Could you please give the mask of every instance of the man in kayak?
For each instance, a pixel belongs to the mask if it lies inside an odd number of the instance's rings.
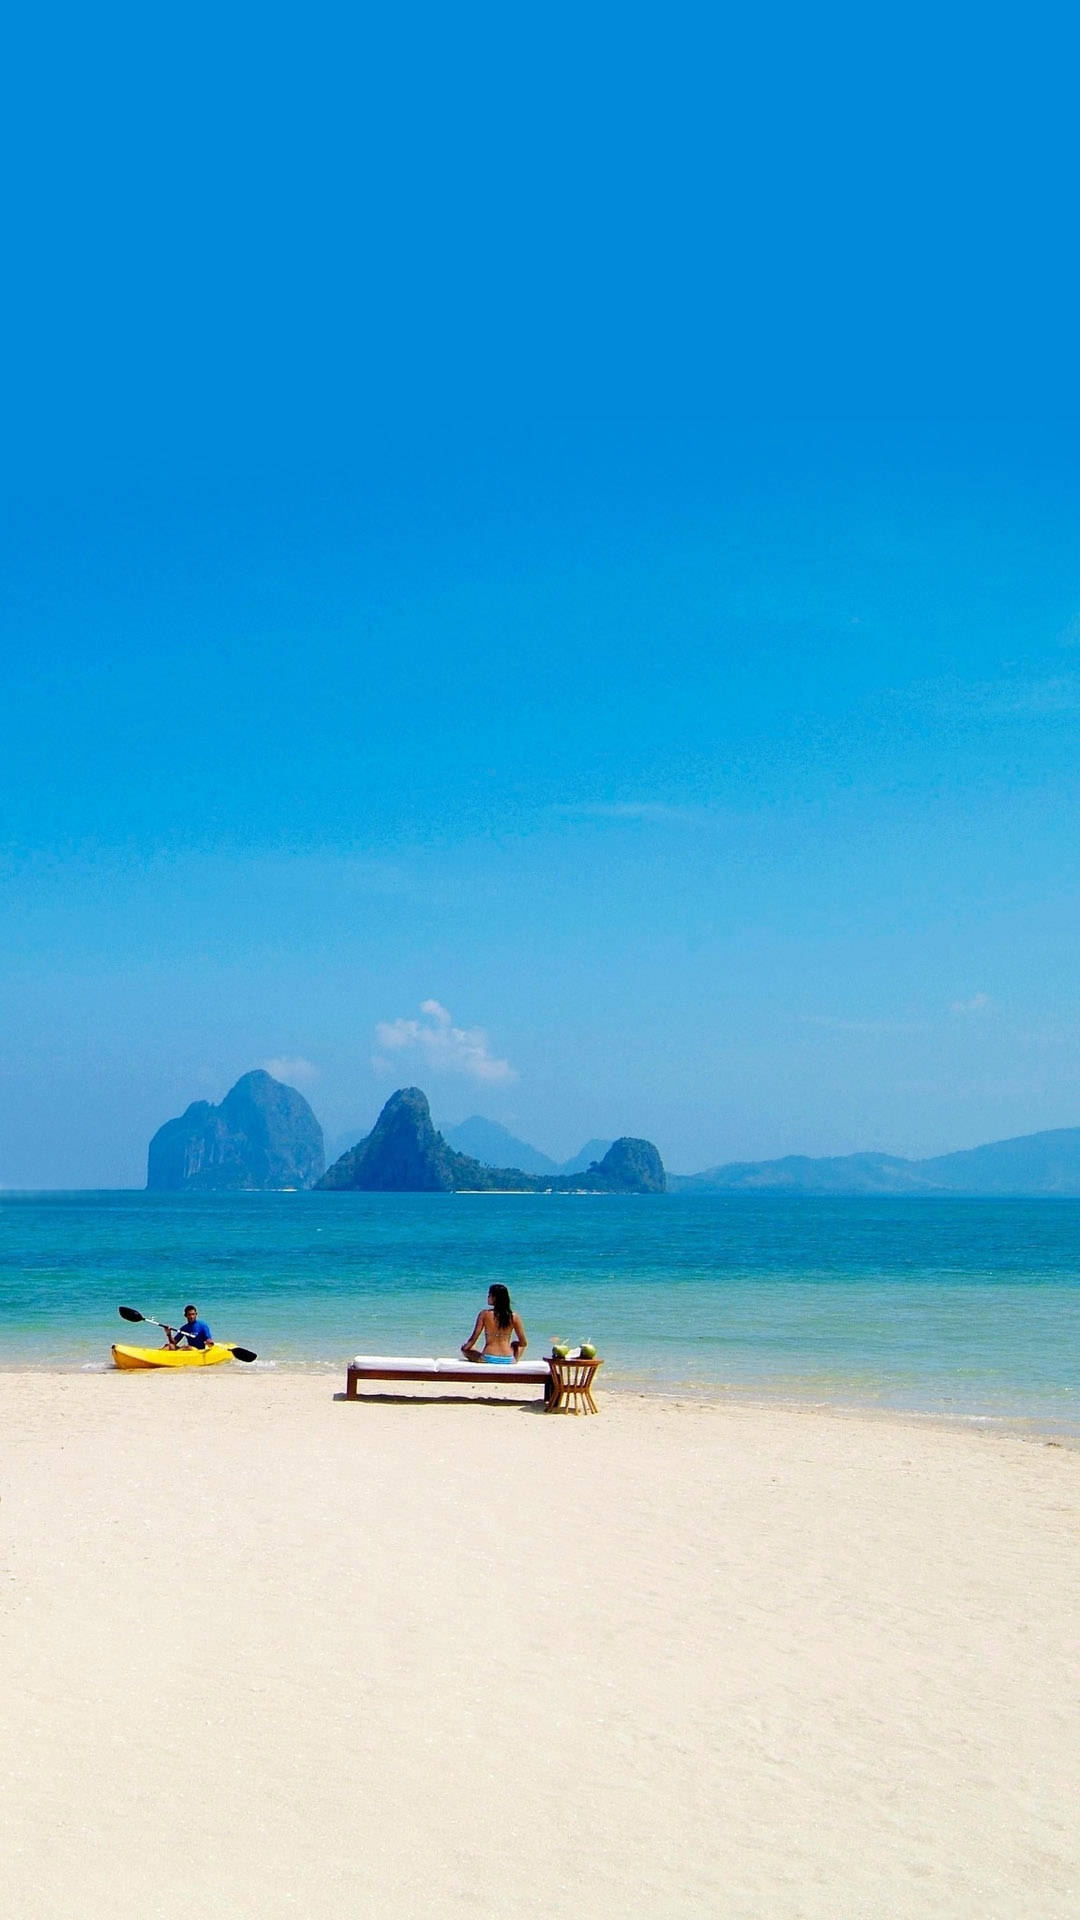
[[[167,1346],[171,1349],[177,1349],[183,1346],[189,1346],[201,1351],[214,1345],[210,1329],[206,1322],[198,1318],[196,1306],[190,1304],[184,1307],[185,1325],[179,1329],[174,1329],[163,1323],[167,1338]]]

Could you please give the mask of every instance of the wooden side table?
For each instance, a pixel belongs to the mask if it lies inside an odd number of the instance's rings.
[[[594,1378],[603,1361],[599,1359],[566,1359],[553,1354],[546,1356],[551,1370],[552,1384],[547,1407],[547,1413],[597,1414],[598,1410],[591,1389]]]

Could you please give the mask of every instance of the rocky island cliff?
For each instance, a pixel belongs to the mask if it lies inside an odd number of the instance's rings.
[[[253,1191],[308,1187],[317,1180],[325,1165],[323,1132],[304,1096],[260,1069],[242,1075],[218,1106],[202,1100],[191,1104],[184,1114],[163,1124],[149,1144],[147,1190],[205,1192]]]
[[[660,1156],[652,1142],[626,1137],[616,1140],[603,1157],[582,1172],[571,1175],[531,1175],[518,1168],[493,1168],[454,1150],[434,1127],[427,1098],[418,1087],[396,1091],[386,1103],[371,1133],[334,1163],[316,1184],[323,1191],[463,1192],[470,1191],[653,1193],[666,1191],[666,1176]]]

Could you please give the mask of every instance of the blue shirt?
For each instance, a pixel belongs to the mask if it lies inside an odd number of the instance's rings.
[[[208,1343],[212,1343],[212,1337],[210,1329],[206,1322],[197,1318],[194,1322],[185,1322],[178,1330],[178,1335],[184,1335],[190,1345],[200,1350],[204,1350]]]

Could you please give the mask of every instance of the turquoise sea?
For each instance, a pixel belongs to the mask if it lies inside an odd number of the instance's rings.
[[[1080,1431],[1080,1201],[751,1198],[747,1196],[590,1197],[283,1194],[199,1197],[124,1193],[0,1195],[0,1368],[100,1368],[121,1331],[118,1302],[173,1320],[191,1298],[218,1334],[256,1347],[262,1365],[341,1369],[354,1351],[455,1352],[493,1279],[508,1283],[537,1353],[555,1336],[595,1339],[607,1362],[602,1380],[612,1389],[734,1394],[1032,1424],[1041,1430]]]

